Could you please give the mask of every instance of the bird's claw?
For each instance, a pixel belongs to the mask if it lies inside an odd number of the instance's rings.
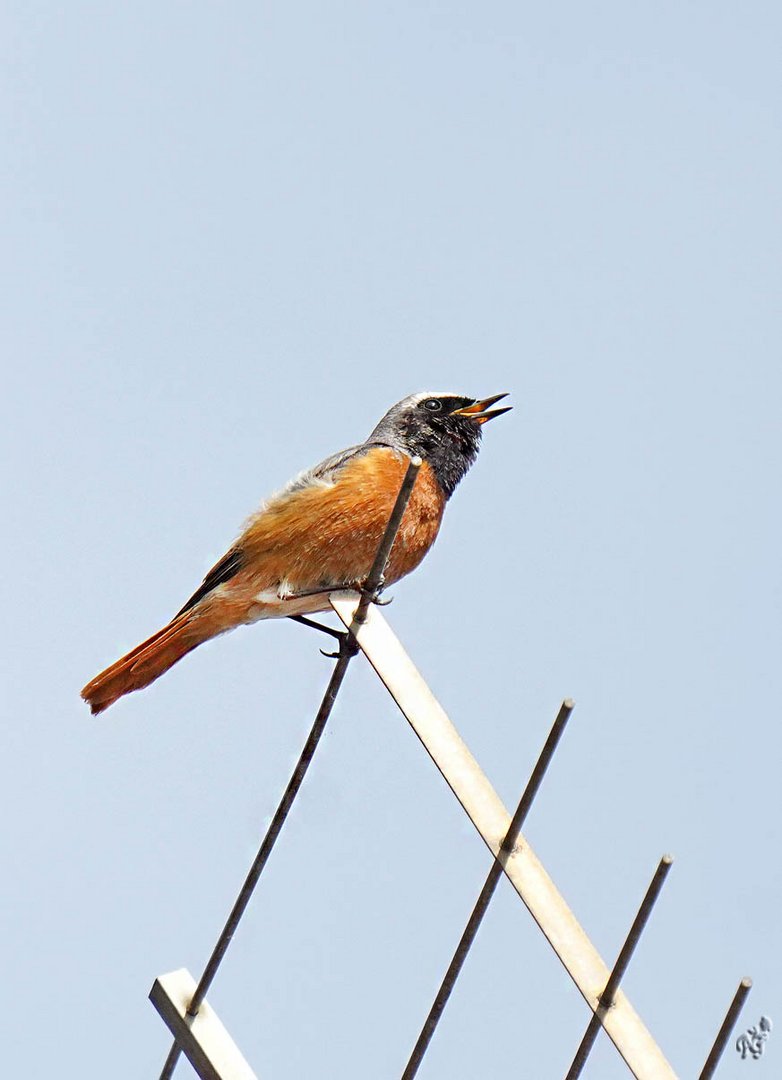
[[[333,652],[328,652],[322,649],[319,650],[322,655],[328,658],[335,659],[339,659],[344,656],[355,656],[359,651],[359,646],[354,636],[348,631],[339,632],[339,647],[337,651]]]

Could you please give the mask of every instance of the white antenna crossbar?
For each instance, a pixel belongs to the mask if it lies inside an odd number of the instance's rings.
[[[596,1011],[610,971],[523,836],[509,854],[499,851],[512,819],[488,780],[377,607],[370,607],[365,622],[354,630],[357,643],[396,702],[493,855],[497,856],[516,890],[592,1010]],[[637,1080],[676,1080],[676,1074],[622,991],[618,991],[601,1023]],[[360,599],[357,593],[345,592],[331,595],[332,607],[346,627],[351,625]]]

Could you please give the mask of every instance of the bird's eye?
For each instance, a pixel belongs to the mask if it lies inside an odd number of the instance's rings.
[[[431,412],[436,412],[441,411],[442,407],[442,402],[437,399],[428,399],[423,402],[424,408]]]

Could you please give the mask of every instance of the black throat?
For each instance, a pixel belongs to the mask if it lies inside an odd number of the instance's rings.
[[[437,416],[422,424],[419,417],[398,417],[387,428],[381,423],[372,434],[369,440],[391,446],[412,456],[418,455],[428,463],[446,498],[450,497],[477,457],[481,441],[481,426],[468,418],[448,416]]]

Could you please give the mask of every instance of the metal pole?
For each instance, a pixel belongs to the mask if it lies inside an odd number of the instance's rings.
[[[574,1060],[566,1076],[566,1080],[577,1080],[592,1048],[602,1025],[602,1020],[612,1005],[614,997],[643,931],[672,864],[672,855],[663,855],[627,937],[589,1023]]]
[[[187,1017],[194,1018],[203,1002],[252,895],[306,774],[326,725],[351,659],[359,652],[353,630],[364,621],[368,607],[375,600],[383,582],[383,575],[422,461],[414,456],[409,464],[367,580],[361,591],[361,599],[351,626],[343,638],[333,672],[312,728],[284,794],[197,986],[187,1010]],[[160,1075],[160,1080],[170,1080],[180,1055],[181,1048],[175,1040]]]
[[[513,851],[527,815],[574,706],[572,700],[566,699],[563,703],[531,776],[497,855],[493,862],[481,892],[449,966],[403,1074],[401,1080],[413,1080],[418,1070],[438,1024],[503,872],[502,856]]]
[[[721,1027],[719,1031],[712,1049],[700,1074],[699,1080],[711,1080],[740,1013],[752,986],[752,980],[744,977],[741,981]]]
[[[410,461],[396,500],[367,579],[361,591],[361,598],[353,620],[354,625],[360,625],[364,623],[369,605],[376,599],[384,584],[384,576],[390,554],[422,462],[421,457],[413,456]]]

